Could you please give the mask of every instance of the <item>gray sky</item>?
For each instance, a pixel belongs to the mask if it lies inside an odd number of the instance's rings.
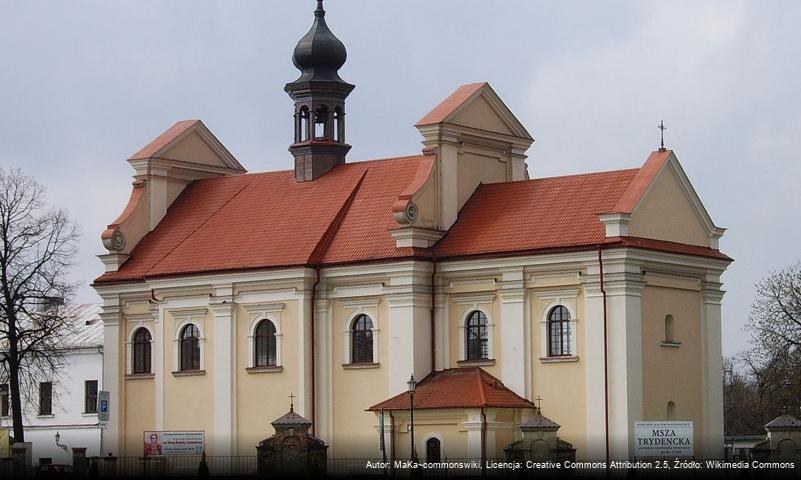
[[[347,45],[350,58],[340,74],[357,87],[348,100],[348,137],[353,146],[350,161],[417,153],[421,137],[411,125],[460,84],[488,80],[537,140],[529,155],[530,173],[537,177],[639,166],[658,144],[658,121],[665,119],[667,146],[674,149],[717,225],[728,228],[721,249],[736,259],[725,276],[724,353],[732,354],[747,346],[743,328],[754,292],[753,284],[770,271],[801,261],[798,243],[801,232],[801,164],[796,143],[801,139],[801,34],[801,2],[649,1],[327,0],[329,26]],[[298,76],[291,62],[291,49],[312,23],[313,0],[227,1],[85,1],[53,2],[0,0],[0,167],[19,166],[48,187],[48,200],[69,210],[84,231],[75,279],[87,283],[101,273],[99,232],[122,211],[129,195],[132,170],[125,159],[177,120],[200,117],[250,172],[291,168],[291,103],[282,86]],[[77,301],[98,301],[90,287],[81,288]]]

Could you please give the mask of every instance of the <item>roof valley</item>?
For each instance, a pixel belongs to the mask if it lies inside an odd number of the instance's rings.
[[[352,189],[349,195],[345,200],[337,213],[323,234],[309,257],[308,261],[313,265],[319,265],[321,261],[331,244],[344,219],[348,213],[355,197],[359,191],[364,180],[370,168],[366,168]]]
[[[170,256],[171,254],[185,243],[198,231],[218,214],[222,210],[242,193],[250,184],[249,182],[244,184],[244,185],[226,200],[193,229],[190,233],[183,238],[170,249],[143,274],[146,276],[159,266],[163,260]],[[187,192],[185,190],[182,195]]]

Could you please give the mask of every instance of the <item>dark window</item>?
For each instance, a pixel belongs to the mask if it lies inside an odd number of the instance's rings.
[[[276,355],[276,330],[274,324],[269,320],[262,320],[257,327],[255,333],[255,360],[254,365],[257,367],[276,366],[277,362]]]
[[[52,382],[40,382],[39,397],[39,415],[52,415]]]
[[[468,317],[466,325],[467,360],[474,360],[489,359],[488,327],[486,315],[480,311],[472,311]]]
[[[149,331],[145,328],[139,328],[135,333],[133,339],[133,374],[147,374],[151,373],[151,336]]]
[[[432,437],[426,441],[426,462],[441,462],[441,443],[439,439]]]
[[[97,413],[98,382],[97,380],[89,380],[85,382],[85,406],[84,413]]]
[[[570,356],[572,349],[570,341],[571,334],[570,329],[570,314],[566,307],[562,306],[556,306],[548,313],[548,329],[549,333],[548,356]]]
[[[308,107],[304,106],[300,109],[298,120],[299,121],[298,130],[298,141],[305,141],[309,140],[310,134],[309,135],[310,127],[309,123],[310,119],[310,113]]]
[[[5,417],[9,417],[9,384],[0,384],[0,416]]]
[[[83,396],[84,400],[83,413],[97,413],[97,380],[88,380],[83,383]]]
[[[352,363],[373,363],[373,324],[371,319],[367,315],[361,314],[354,320],[352,330]]]
[[[39,465],[51,465],[52,463],[52,458],[46,457],[40,457],[39,460]]]
[[[181,345],[180,349],[181,357],[181,363],[180,368],[182,371],[191,370],[200,370],[200,355],[199,332],[198,328],[194,324],[189,324],[182,330],[181,337]]]

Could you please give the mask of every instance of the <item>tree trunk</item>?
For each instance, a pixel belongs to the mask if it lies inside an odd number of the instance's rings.
[[[23,417],[20,386],[19,370],[20,370],[18,337],[16,329],[17,318],[13,311],[8,306],[6,312],[8,328],[8,357],[9,389],[11,408],[13,431],[15,441],[24,442],[24,434]],[[9,295],[5,295],[7,300]],[[10,305],[9,301],[6,305]]]
[[[13,356],[9,362],[9,373],[11,405],[12,413],[13,434],[15,441],[21,442],[24,441],[23,414],[21,406],[21,397],[19,377],[19,366],[16,360],[16,344],[10,350]]]

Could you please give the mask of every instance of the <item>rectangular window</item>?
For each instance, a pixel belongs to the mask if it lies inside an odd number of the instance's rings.
[[[0,416],[4,417],[8,417],[10,412],[9,403],[10,397],[9,386],[8,384],[0,384]]]
[[[92,414],[97,413],[98,382],[97,380],[90,380],[85,382],[85,404],[84,413]]]
[[[52,382],[41,382],[39,392],[39,415],[52,415]]]

